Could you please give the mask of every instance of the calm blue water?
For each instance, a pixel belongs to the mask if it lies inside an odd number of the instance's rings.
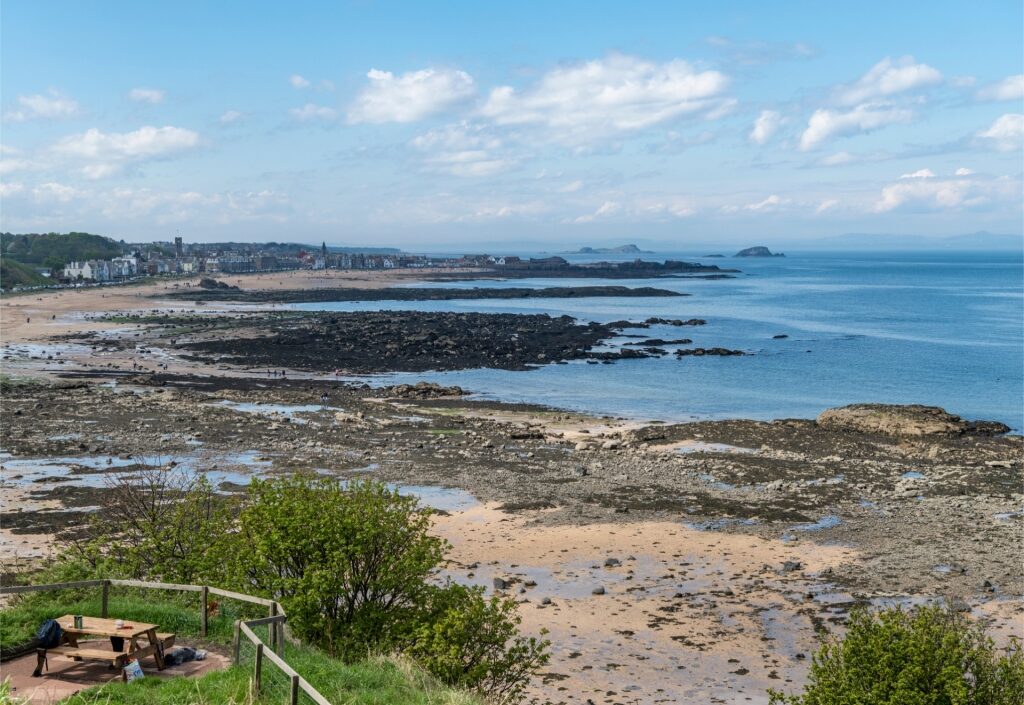
[[[828,407],[857,402],[920,403],[941,406],[964,417],[1001,420],[1017,430],[1024,428],[1024,267],[1019,253],[815,253],[760,260],[704,260],[744,270],[735,280],[532,280],[464,282],[425,286],[534,286],[613,284],[660,287],[693,294],[677,298],[603,298],[576,300],[487,301],[309,304],[297,306],[309,310],[372,310],[387,309],[567,314],[586,321],[641,320],[651,316],[708,319],[706,327],[678,328],[659,326],[638,333],[663,338],[692,337],[694,346],[740,348],[755,354],[736,358],[666,358],[620,361],[613,365],[552,365],[526,372],[487,370],[383,376],[380,381],[423,379],[464,386],[488,398],[539,403],[595,413],[649,419],[813,417]],[[694,254],[672,253],[668,257],[695,260]],[[776,334],[788,334],[788,340],[772,340]]]

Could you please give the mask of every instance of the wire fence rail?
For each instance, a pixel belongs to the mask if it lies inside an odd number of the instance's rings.
[[[69,589],[101,588],[101,617],[107,618],[110,587],[123,587],[200,593],[200,635],[205,638],[208,630],[209,604],[210,595],[263,606],[268,609],[268,617],[235,621],[232,648],[232,660],[237,666],[242,663],[243,641],[255,649],[253,661],[253,689],[257,695],[264,690],[264,683],[273,679],[264,670],[265,661],[274,665],[287,679],[286,695],[289,705],[299,705],[300,693],[319,705],[332,705],[329,700],[293,669],[284,659],[285,642],[289,640],[296,641],[286,630],[287,614],[277,601],[204,585],[180,584],[112,578],[37,585],[0,586],[0,595],[53,591]],[[267,630],[269,643],[263,640],[255,630]]]

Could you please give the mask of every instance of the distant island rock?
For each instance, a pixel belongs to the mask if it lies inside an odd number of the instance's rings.
[[[736,253],[733,257],[784,257],[784,253],[772,253],[766,246],[756,246],[743,249]]]
[[[609,248],[604,248],[582,247],[578,250],[564,253],[565,254],[651,254],[651,251],[640,250],[635,244],[627,244],[621,246]]]

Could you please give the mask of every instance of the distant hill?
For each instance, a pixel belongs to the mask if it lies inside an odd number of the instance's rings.
[[[651,254],[652,252],[639,249],[635,244],[628,244],[609,248],[604,248],[582,247],[578,250],[564,253],[562,254]]]
[[[269,253],[281,255],[294,254],[301,250],[308,252],[318,252],[321,248],[321,244],[262,242],[227,242],[205,242],[187,243],[205,250],[262,250]],[[390,254],[398,254],[402,252],[400,248],[368,246],[364,247],[354,246],[327,246],[328,253]]]
[[[784,257],[784,254],[780,253],[772,253],[766,246],[756,246],[743,249],[736,253],[733,257]]]
[[[51,284],[55,282],[37,273],[33,267],[16,261],[8,257],[0,256],[0,288],[9,289],[18,286],[33,286]]]
[[[110,238],[88,233],[71,232],[66,234],[55,233],[35,234],[22,234],[0,233],[0,255],[25,264],[55,268],[61,267],[71,261],[78,261],[92,259],[108,259],[121,255],[124,246]]]

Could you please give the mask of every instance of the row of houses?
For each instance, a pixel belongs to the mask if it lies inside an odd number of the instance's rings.
[[[232,274],[302,269],[324,270],[329,269],[385,270],[403,268],[557,268],[568,264],[560,257],[524,260],[514,256],[468,255],[445,257],[404,254],[378,254],[351,252],[330,253],[325,244],[311,253],[304,250],[285,254],[280,249],[269,252],[259,249],[207,250],[201,245],[184,247],[180,238],[176,238],[172,257],[167,256],[170,247],[159,247],[143,252],[137,251],[107,260],[91,260],[68,263],[56,276],[64,283],[89,282],[117,282],[140,276],[210,273]]]
[[[110,282],[121,281],[144,275],[193,274],[202,270],[200,260],[196,258],[170,259],[156,258],[145,259],[137,253],[104,260],[90,260],[69,262],[59,273],[59,280],[67,282],[89,281],[94,282]]]

